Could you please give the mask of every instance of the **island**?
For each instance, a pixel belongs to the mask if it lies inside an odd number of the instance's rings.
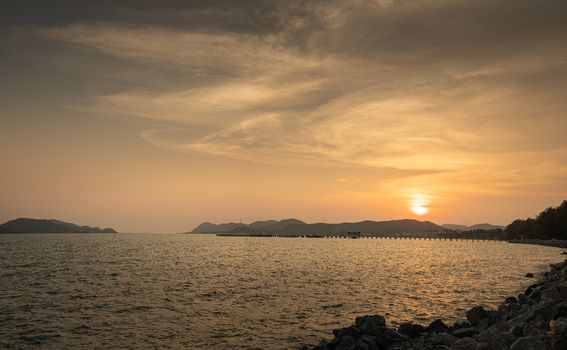
[[[0,234],[21,233],[116,233],[118,232],[111,228],[106,228],[102,229],[98,227],[82,226],[54,219],[17,218],[13,220],[8,221],[0,226]]]
[[[302,235],[323,236],[329,234],[337,234],[347,232],[363,232],[367,234],[387,234],[397,232],[402,232],[408,234],[442,232],[447,230],[443,227],[428,221],[421,221],[410,219],[383,221],[373,221],[369,220],[358,222],[351,222],[335,224],[325,223],[317,223],[309,224],[297,219],[285,219],[279,221],[275,220],[257,221],[250,224],[236,223],[225,223],[216,225],[209,222],[205,222],[193,229],[191,233],[221,233],[229,235],[232,234],[236,235],[241,234],[266,235],[277,234],[283,236]]]

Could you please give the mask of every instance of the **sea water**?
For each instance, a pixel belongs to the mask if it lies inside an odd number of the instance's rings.
[[[330,338],[332,329],[350,325],[356,316],[367,314],[382,314],[393,326],[405,320],[425,324],[437,318],[450,322],[463,319],[466,310],[476,305],[496,306],[508,296],[516,295],[534,281],[525,277],[526,272],[543,272],[548,264],[561,261],[560,248],[491,242],[366,239],[338,239],[217,237],[213,235],[162,234],[25,234],[21,235],[0,235],[0,347],[60,349],[158,348],[212,349],[285,349],[317,344],[323,338]]]

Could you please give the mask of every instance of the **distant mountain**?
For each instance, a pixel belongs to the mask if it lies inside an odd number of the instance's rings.
[[[275,220],[268,220],[266,221],[256,221],[251,224],[247,225],[251,228],[255,230],[261,230],[263,229],[279,223],[279,221]]]
[[[80,226],[75,224],[53,219],[41,219],[19,218],[7,222],[1,225],[0,226],[0,233],[118,233],[111,228],[102,229],[98,227]]]
[[[411,219],[384,221],[366,221],[350,223],[331,224],[323,223],[308,224],[296,219],[287,219],[279,221],[272,220],[255,222],[249,225],[239,224],[223,224],[217,225],[206,222],[196,227],[192,232],[195,233],[276,233],[284,235],[303,234],[318,235],[342,233],[352,231],[357,231],[368,234],[409,233],[414,233],[440,231],[447,230],[443,227],[427,221],[409,220]]]
[[[296,219],[285,219],[280,221],[274,220],[256,221],[248,225],[240,223],[231,223],[213,224],[209,222],[205,222],[199,225],[190,232],[195,233],[216,233],[239,232],[275,232],[286,225],[293,224],[305,224],[301,221]]]
[[[505,226],[491,225],[493,224],[484,223],[480,223],[482,224],[477,224],[469,226],[465,225],[455,224],[443,224],[442,226],[446,228],[447,229],[459,231],[485,230],[501,229],[505,229]]]
[[[241,225],[243,224],[235,223],[225,223],[217,225],[218,224],[213,224],[209,222],[204,222],[192,230],[192,233],[217,233],[228,232]]]

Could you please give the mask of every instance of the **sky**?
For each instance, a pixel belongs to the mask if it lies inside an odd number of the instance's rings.
[[[442,223],[474,224],[484,222],[505,225],[517,218],[527,218],[567,198],[567,2],[562,0],[467,0],[237,1],[95,1],[59,0],[50,1],[8,0],[0,2],[0,221],[19,217],[54,218],[86,225],[109,226],[124,232],[184,232],[204,221],[219,223],[295,217],[308,222],[335,222],[411,218]]]

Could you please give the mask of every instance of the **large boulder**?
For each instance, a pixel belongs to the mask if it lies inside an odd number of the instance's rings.
[[[453,335],[458,338],[471,337],[475,334],[478,333],[478,329],[474,327],[469,327],[465,328],[461,328],[456,330],[452,332],[452,336]]]
[[[528,321],[537,318],[535,317],[540,317],[545,320],[548,321],[552,320],[558,313],[558,310],[552,302],[547,302],[545,303],[539,304],[534,307],[530,311],[528,315]]]
[[[375,335],[375,336],[380,335],[384,333],[386,329],[386,323],[385,318],[379,315],[369,315],[365,316],[360,316],[355,319],[355,323],[356,327],[362,331],[362,333],[366,334]]]
[[[469,322],[472,326],[477,326],[479,322],[483,319],[487,317],[487,311],[481,306],[476,306],[472,308],[466,313],[466,317]]]
[[[398,328],[398,333],[402,334],[403,335],[411,336],[411,332],[413,324],[410,322],[404,322],[400,324]]]
[[[333,331],[334,335],[337,337],[351,336],[352,338],[357,339],[362,333],[362,331],[358,328],[354,326],[350,326],[345,328],[334,330]]]
[[[490,310],[485,312],[485,317],[482,319],[477,323],[477,327],[484,329],[485,329],[502,321],[502,316],[498,311]]]
[[[447,331],[448,327],[442,320],[438,319],[434,321],[430,323],[430,324],[427,328],[428,331],[434,332],[438,333]]]

